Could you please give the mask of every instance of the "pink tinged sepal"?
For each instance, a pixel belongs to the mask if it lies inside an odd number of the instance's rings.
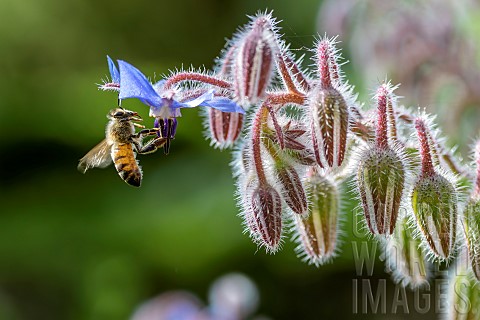
[[[240,105],[246,107],[250,105],[255,104],[265,97],[266,91],[270,84],[274,73],[275,58],[278,50],[276,36],[272,29],[274,23],[269,16],[262,15],[256,18],[253,22],[249,30],[240,38],[239,43],[235,45],[236,51],[233,66],[234,88],[236,97]]]
[[[295,215],[294,220],[295,224],[294,226],[299,244],[296,250],[308,262],[318,266],[328,261],[335,255],[337,244],[337,239],[339,224],[340,199],[338,190],[336,184],[332,181],[316,172],[316,170],[312,170],[305,182],[305,188],[310,196],[309,209],[309,215],[305,216]]]
[[[343,97],[336,89],[332,88],[324,89],[318,87],[313,89],[309,97],[308,102],[309,111],[311,115],[311,131],[313,148],[316,160],[319,165],[324,168],[336,168],[341,166],[344,160],[347,143],[347,136],[349,128],[349,112],[348,107]]]
[[[243,127],[244,115],[239,113],[235,113],[223,112],[216,109],[211,108],[208,110],[209,116],[209,127],[211,139],[213,144],[217,147],[221,149],[227,148],[232,146],[236,142],[239,137]]]
[[[421,237],[415,236],[416,230],[410,225],[408,217],[405,215],[398,219],[397,225],[391,238],[383,238],[384,259],[386,265],[386,269],[392,276],[395,282],[399,283],[403,286],[410,286],[412,289],[420,287],[428,283],[429,272],[424,251],[421,246]]]
[[[450,258],[455,248],[457,215],[457,191],[452,183],[442,176],[436,173],[430,175],[421,177],[416,183],[413,189],[412,200],[413,211],[418,225],[424,237],[427,247],[434,257],[440,260],[444,260]]]
[[[284,150],[276,150],[275,153],[280,153],[287,156],[294,161],[299,164],[310,166],[316,165],[316,161],[312,150],[308,148],[304,143],[305,143],[303,136],[307,131],[302,127],[294,125],[292,126],[290,121],[284,126],[282,127],[284,146]],[[279,141],[278,136],[274,130],[270,129],[264,131],[265,136],[270,140],[276,145],[280,145]]]
[[[394,231],[399,210],[402,199],[405,182],[405,167],[401,157],[393,150],[389,148],[383,149],[375,146],[364,151],[360,156],[357,174],[357,187],[367,225],[371,233],[377,235],[391,235]]]
[[[263,185],[259,184],[256,188],[252,189],[251,194],[247,198],[247,202],[246,223],[250,230],[254,239],[260,246],[264,246],[268,252],[276,252],[279,248],[281,242],[282,228],[282,200],[279,193],[270,185]]]
[[[283,198],[287,204],[294,213],[302,215],[308,212],[307,202],[307,198],[305,192],[302,182],[295,168],[287,164],[283,164],[279,163],[275,168],[275,172],[277,179],[278,184],[281,189]]]
[[[281,128],[283,135],[284,148],[294,150],[305,150],[306,146],[298,140],[306,133],[306,130],[299,126],[292,125],[290,120],[288,123]],[[265,134],[271,141],[280,146],[280,142],[276,133],[275,130],[268,130]]]

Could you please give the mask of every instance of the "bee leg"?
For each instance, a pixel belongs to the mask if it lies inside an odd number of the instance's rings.
[[[141,129],[145,128],[145,126],[134,122],[133,125],[136,127],[143,128]]]
[[[168,139],[162,137],[158,137],[151,140],[146,144],[142,146],[139,146],[135,144],[137,150],[135,151],[139,154],[147,154],[155,152],[158,148],[160,148],[164,146]]]
[[[150,140],[144,145],[142,145],[141,140],[148,136],[154,135],[158,135],[160,129],[156,128],[151,129],[145,129],[140,131],[136,134],[131,136],[131,141],[135,147],[137,154],[147,154],[155,152],[159,148],[163,147],[167,141],[167,139],[160,136]]]
[[[155,135],[159,133],[159,129],[157,128],[153,128],[155,129],[145,129],[140,131],[134,135],[132,135],[132,138],[136,139],[140,139],[146,137],[146,136]]]

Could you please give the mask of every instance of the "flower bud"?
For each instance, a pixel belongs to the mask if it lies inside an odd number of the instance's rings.
[[[448,302],[448,312],[445,319],[463,319],[467,320],[472,319],[478,319],[480,312],[480,287],[476,281],[471,271],[467,266],[462,252],[459,257],[458,261],[454,267],[450,271],[450,276],[449,280],[450,286],[448,294],[449,301]]]
[[[339,219],[339,207],[340,199],[336,184],[326,177],[322,176],[315,170],[311,170],[305,183],[305,187],[310,196],[309,210],[310,214],[306,216],[295,215],[295,228],[298,238],[299,245],[296,250],[305,257],[305,260],[317,266],[327,261],[333,257],[336,249]]]
[[[375,144],[370,146],[359,154],[359,162],[357,174],[357,186],[368,227],[373,234],[378,235],[391,235],[394,230],[404,190],[406,171],[404,160],[403,149],[397,146],[395,140],[389,141],[388,136],[388,128],[395,128],[395,120],[389,122],[387,109],[387,105],[392,104],[393,96],[390,84],[382,84],[378,89],[376,94],[377,106],[377,122],[375,138]]]
[[[434,175],[421,178],[418,180],[413,189],[412,198],[413,211],[420,229],[424,236],[428,246],[431,250],[434,256],[441,259],[448,259],[452,253],[454,248],[456,236],[457,202],[457,197],[455,187],[445,178],[435,173]]]
[[[300,178],[295,168],[287,164],[280,164],[275,167],[275,172],[278,179],[279,186],[282,188],[282,195],[285,201],[292,211],[300,215],[304,214],[308,212],[307,203],[305,192]]]
[[[480,216],[480,199],[475,199],[471,198],[465,208],[464,213],[464,227],[466,239],[470,262],[473,272],[478,281],[480,281]]]
[[[233,68],[234,84],[235,94],[240,104],[245,107],[252,104],[256,104],[259,100],[265,97],[266,91],[271,82],[274,72],[275,57],[278,50],[276,36],[273,31],[274,23],[270,15],[259,15],[252,23],[248,31],[240,38],[239,43],[234,46],[237,48]]]
[[[473,192],[471,197],[477,199],[475,200],[480,200],[480,140],[478,140],[475,146],[474,155],[476,166],[476,177]]]
[[[309,94],[307,103],[311,117],[311,133],[314,152],[318,164],[324,168],[336,168],[342,165],[345,155],[347,144],[347,136],[351,119],[347,102],[355,98],[351,95],[351,87],[344,83],[342,75],[337,62],[339,56],[336,48],[334,39],[324,38],[317,43],[315,63],[316,61],[318,79],[316,84]]]
[[[252,189],[251,194],[247,198],[247,202],[246,223],[250,230],[255,241],[266,248],[269,252],[275,252],[278,248],[280,244],[282,231],[282,201],[280,195],[272,186],[268,185],[257,184],[256,188]]]
[[[349,116],[348,107],[343,97],[336,89],[332,88],[325,89],[317,87],[312,90],[309,97],[308,102],[311,114],[311,130],[314,153],[318,164],[324,168],[336,168],[342,165],[345,154],[347,142],[347,135],[349,128]]]
[[[419,227],[426,241],[427,246],[435,257],[441,260],[450,258],[455,245],[456,235],[457,211],[457,191],[454,184],[442,175],[438,174],[432,163],[432,159],[428,138],[428,132],[424,120],[418,117],[415,121],[415,125],[420,144],[420,151],[422,159],[422,167],[420,176],[414,186],[411,199],[414,213]]]
[[[243,124],[243,114],[230,112],[223,112],[219,110],[212,108],[208,108],[209,118],[209,127],[210,133],[212,140],[212,144],[221,149],[227,148],[233,145],[237,140],[242,130]]]
[[[470,262],[474,274],[478,281],[480,281],[480,208],[480,140],[476,143],[474,155],[476,166],[477,176],[474,185],[473,191],[467,204],[464,211],[464,228]]]
[[[415,231],[409,224],[407,216],[401,216],[398,220],[395,230],[391,238],[387,239],[383,239],[384,243],[384,252],[387,272],[391,272],[395,282],[400,283],[404,286],[408,285],[412,288],[417,288],[428,282],[428,270],[424,253],[420,245],[422,240],[418,237],[414,236]]]
[[[333,39],[324,38],[317,43],[316,52],[316,57],[317,71],[319,76],[320,86],[323,88],[329,88],[333,86],[337,86],[341,84],[341,78],[339,72],[339,66],[337,62],[337,56],[336,54],[337,50],[335,47],[335,40]]]
[[[393,150],[389,148],[382,149],[375,146],[366,150],[361,154],[357,174],[357,185],[367,225],[371,233],[377,235],[389,235],[393,233],[395,226],[399,210],[405,183],[405,168],[401,157]]]

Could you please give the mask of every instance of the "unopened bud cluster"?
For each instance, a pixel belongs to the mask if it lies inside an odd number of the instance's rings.
[[[187,72],[173,75],[166,83],[181,89],[183,81],[198,82],[204,91],[214,89],[215,95],[229,97],[244,109],[246,115],[214,109],[208,111],[205,122],[212,144],[221,148],[234,147],[233,169],[237,184],[237,197],[246,230],[254,242],[272,253],[278,251],[288,234],[296,242],[299,255],[312,264],[319,265],[330,260],[338,251],[340,227],[345,214],[342,210],[342,199],[352,194],[343,186],[352,181],[366,228],[376,239],[382,242],[385,256],[391,255],[397,258],[397,263],[388,265],[395,278],[413,287],[427,281],[427,258],[437,262],[453,259],[459,239],[464,239],[469,248],[473,268],[480,274],[480,225],[478,217],[480,186],[473,192],[464,217],[460,213],[460,191],[457,185],[458,176],[465,172],[441,140],[430,115],[413,112],[398,104],[395,87],[387,81],[377,87],[370,107],[365,109],[357,100],[352,86],[348,84],[341,70],[341,58],[335,39],[324,37],[318,39],[311,50],[314,69],[307,72],[282,38],[276,20],[269,13],[260,13],[239,31],[227,44],[214,72],[201,76]],[[470,230],[465,237],[459,235],[459,220]],[[410,268],[414,259],[421,268],[411,275]]]

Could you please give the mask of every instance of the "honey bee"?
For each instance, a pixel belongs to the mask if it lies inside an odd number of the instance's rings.
[[[146,128],[137,122],[143,121],[141,117],[135,112],[124,109],[120,107],[110,111],[107,117],[109,121],[106,127],[106,138],[87,153],[84,157],[79,160],[78,170],[84,173],[89,169],[96,167],[103,168],[109,165],[113,162],[120,177],[128,184],[136,187],[140,187],[142,178],[142,172],[135,155],[136,153],[141,154],[152,153],[165,144],[167,139],[159,135],[143,146],[143,139],[147,136],[158,134],[158,129],[145,129],[135,134],[135,127]]]

